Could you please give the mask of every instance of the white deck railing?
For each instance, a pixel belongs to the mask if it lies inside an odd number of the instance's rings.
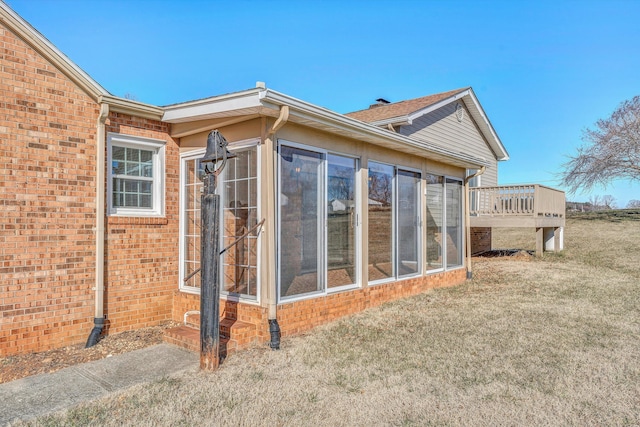
[[[545,217],[565,217],[565,193],[559,190],[536,184],[525,185],[486,187],[474,187],[469,189],[470,215],[475,216],[512,216]]]

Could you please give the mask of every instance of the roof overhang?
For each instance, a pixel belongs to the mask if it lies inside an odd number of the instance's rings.
[[[164,112],[163,108],[128,99],[116,97],[111,95],[101,95],[96,102],[101,103],[105,103],[109,105],[109,112],[115,112],[159,121],[162,119]]]
[[[479,102],[472,89],[468,88],[457,93],[451,96],[407,115],[400,116],[377,121],[371,123],[372,125],[385,127],[389,125],[395,126],[408,125],[412,124],[414,120],[458,100],[463,100],[475,122],[496,156],[497,160],[502,161],[509,159],[509,155]]]
[[[162,121],[174,124],[207,120],[246,116],[278,117],[281,106],[289,106],[289,123],[294,123],[349,138],[423,157],[464,168],[477,168],[490,165],[486,160],[460,152],[453,152],[428,143],[416,140],[346,116],[270,89],[257,88],[248,90],[164,107],[164,113]]]

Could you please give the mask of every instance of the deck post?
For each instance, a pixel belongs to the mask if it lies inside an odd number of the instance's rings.
[[[556,239],[557,227],[543,227],[544,241],[544,251],[552,251],[556,252],[557,250]]]
[[[542,227],[537,227],[536,230],[536,256],[541,257],[543,256],[544,243],[544,239],[543,238],[544,232]]]

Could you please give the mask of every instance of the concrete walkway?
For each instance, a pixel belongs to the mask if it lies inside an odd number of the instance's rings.
[[[196,371],[199,367],[199,355],[169,344],[161,344],[64,369],[50,374],[41,374],[6,383],[0,385],[0,425],[4,426],[16,420],[26,420],[72,407],[80,403],[99,398],[114,392],[119,391],[140,383],[150,382],[186,370]]]

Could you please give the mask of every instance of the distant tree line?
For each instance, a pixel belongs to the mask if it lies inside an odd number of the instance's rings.
[[[570,201],[566,202],[566,210],[569,212],[589,212],[593,211],[619,209],[617,203],[614,197],[610,195],[606,195],[602,196],[598,195],[592,195],[587,202],[572,202]],[[636,209],[640,208],[640,200],[632,199],[627,203],[626,208],[629,209]]]

